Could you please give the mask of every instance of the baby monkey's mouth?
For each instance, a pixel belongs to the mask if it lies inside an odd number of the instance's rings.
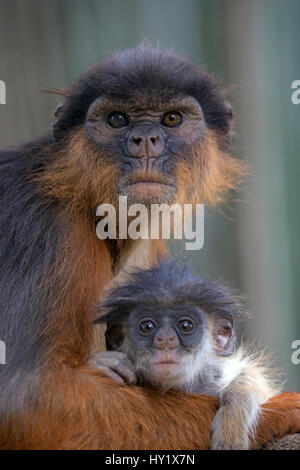
[[[163,350],[155,353],[155,355],[152,360],[153,360],[153,366],[156,367],[171,367],[175,365],[178,366],[179,364],[179,360],[175,352],[175,354],[174,355],[174,351],[167,350]]]

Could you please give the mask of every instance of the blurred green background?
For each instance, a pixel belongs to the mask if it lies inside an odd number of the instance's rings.
[[[252,175],[230,206],[221,212],[206,213],[205,246],[202,251],[181,253],[183,257],[189,259],[198,273],[227,282],[245,294],[247,305],[253,316],[242,325],[245,338],[255,338],[276,354],[276,364],[286,372],[288,388],[300,391],[300,365],[292,365],[291,358],[293,341],[300,338],[300,252],[299,248],[300,228],[299,206],[300,186],[300,107],[291,103],[291,83],[300,78],[299,31],[300,0],[54,0],[0,0],[0,79],[5,81],[7,86],[7,105],[0,105],[0,147],[19,143],[48,131],[58,101],[56,97],[38,94],[38,88],[65,87],[89,65],[113,50],[133,46],[147,37],[156,45],[171,47],[201,64],[206,64],[208,69],[221,77],[225,86],[234,85],[229,94],[236,116],[236,133],[233,152],[250,163]],[[175,251],[182,250],[182,245],[176,244]]]

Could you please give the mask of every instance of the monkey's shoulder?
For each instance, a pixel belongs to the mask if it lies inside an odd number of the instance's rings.
[[[5,149],[0,149],[0,172],[7,171],[8,167],[17,168],[22,165],[23,166],[29,166],[31,162],[31,157],[34,157],[38,155],[42,158],[43,154],[46,156],[46,151],[54,142],[52,134],[50,133],[38,138],[17,146],[13,146]]]

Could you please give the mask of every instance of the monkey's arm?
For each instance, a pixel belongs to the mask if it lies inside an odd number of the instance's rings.
[[[0,425],[0,448],[5,449],[133,449],[208,449],[210,444],[210,425],[218,406],[218,400],[213,397],[184,395],[173,392],[163,396],[156,392],[133,386],[121,387],[99,371],[86,368],[71,368],[64,366],[55,369],[54,365],[43,381],[39,396],[32,400],[31,407],[11,416],[11,420],[2,421]]]
[[[235,367],[241,371],[223,389],[220,394],[220,407],[213,422],[212,429],[212,449],[249,449],[251,444],[251,436],[255,436],[256,431],[261,411],[261,405],[267,402],[269,398],[277,394],[278,390],[269,378],[269,374],[267,368],[262,366],[262,362],[260,357],[253,358],[237,354],[224,363],[224,368],[231,368],[231,375]]]
[[[5,449],[163,449],[171,450],[178,449],[196,449],[205,450],[210,448],[210,434],[211,424],[218,407],[218,401],[215,397],[188,395],[171,392],[164,396],[152,391],[137,387],[121,387],[98,371],[86,369],[75,369],[62,367],[45,377],[39,400],[32,400],[31,408],[14,415],[11,423],[7,421],[1,423],[0,434],[0,448]],[[284,394],[271,400],[263,409],[263,413],[258,430],[258,435],[255,445],[259,447],[277,437],[300,430],[300,394]]]
[[[250,440],[249,435],[254,434],[260,411],[260,403],[254,393],[243,393],[239,391],[237,385],[233,386],[220,395],[220,407],[212,423],[212,442],[211,446],[213,450],[246,450],[250,448]]]
[[[270,415],[265,411],[276,405],[279,412],[284,400],[287,404],[291,398],[291,410],[283,410],[282,419],[280,423],[280,414],[278,414],[278,436],[281,436],[290,421],[291,427],[291,432],[293,432],[293,419],[294,405],[293,400],[296,394],[283,394],[271,400],[272,407],[268,404],[263,406],[261,422],[264,423],[266,419],[267,428],[259,427],[258,431],[256,447],[269,450],[276,449],[300,449],[300,433],[293,436],[288,434],[282,438],[276,439],[273,443],[272,426],[270,419]],[[120,385],[125,385],[125,382],[131,385],[135,383],[134,367],[127,357],[124,353],[108,351],[101,351],[92,355],[90,361],[90,365],[102,370],[110,378]],[[249,411],[253,405],[247,397],[242,397],[245,410],[245,414],[244,419],[249,420]],[[236,423],[235,435],[230,436],[228,445],[232,445],[234,440],[236,444],[236,434],[244,430]],[[238,414],[235,408],[228,417],[229,421],[233,422],[237,414],[243,419],[240,408]],[[251,447],[248,438],[248,434],[249,422],[247,427],[244,421],[243,426],[245,430],[247,447]],[[235,400],[233,404],[236,409],[238,396],[235,394]],[[258,418],[259,410],[259,405],[255,405],[257,406],[256,412]],[[220,429],[226,436],[227,430]],[[268,436],[271,438],[268,443]]]

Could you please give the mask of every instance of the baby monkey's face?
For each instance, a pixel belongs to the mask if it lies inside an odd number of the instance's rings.
[[[138,373],[144,381],[154,384],[165,386],[182,383],[187,380],[197,356],[205,346],[207,324],[205,315],[197,306],[188,304],[166,308],[163,312],[154,306],[138,307],[132,311],[129,317],[127,326],[128,330],[126,352],[135,365]]]

